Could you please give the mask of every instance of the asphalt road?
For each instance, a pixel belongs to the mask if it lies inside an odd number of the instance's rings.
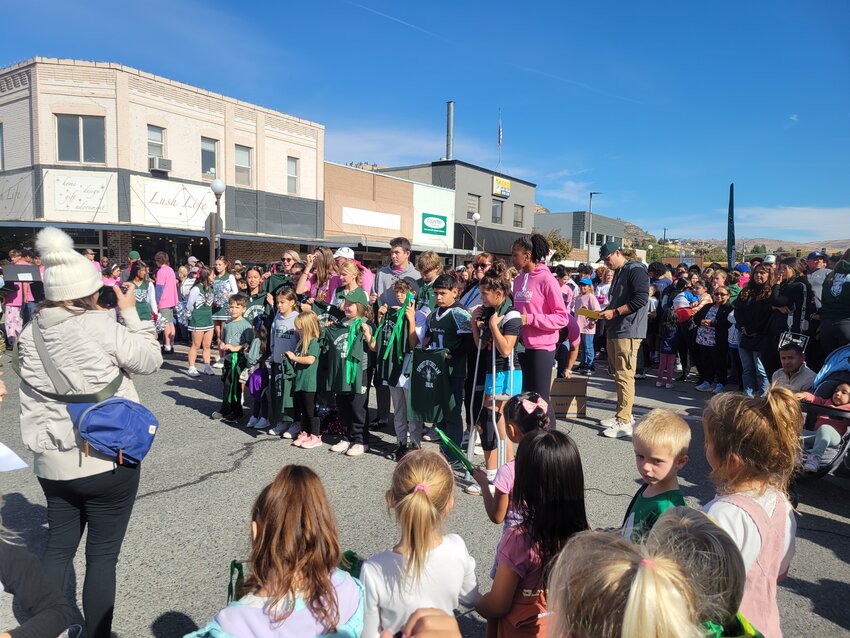
[[[191,379],[184,374],[185,362],[174,356],[156,374],[135,380],[144,403],[158,415],[162,424],[154,448],[143,466],[141,488],[120,559],[114,629],[118,637],[177,636],[203,625],[225,604],[228,565],[232,559],[246,557],[249,538],[249,516],[252,500],[283,464],[300,463],[313,467],[322,478],[338,518],[343,547],[367,556],[393,546],[399,536],[383,498],[394,464],[381,455],[393,449],[390,435],[376,432],[379,441],[365,457],[350,458],[330,453],[327,447],[300,451],[283,440],[208,419],[219,404],[221,384],[217,378]],[[789,578],[780,585],[779,598],[785,636],[829,637],[850,635],[850,481],[831,477],[801,487],[797,551]],[[612,414],[604,401],[611,397],[611,381],[599,373],[590,383],[591,402],[587,417],[558,424],[576,440],[582,454],[587,490],[587,511],[593,527],[617,527],[638,484],[630,441],[601,438],[598,420]],[[681,474],[681,484],[689,504],[696,507],[712,498],[698,413],[705,397],[683,384],[675,391],[658,391],[649,379],[638,384],[639,402],[648,406],[665,405],[687,414],[693,429],[690,460]],[[3,525],[21,535],[32,550],[41,553],[47,536],[45,500],[34,475],[28,469],[0,475],[0,490],[5,496],[2,512]],[[455,508],[447,523],[447,531],[461,534],[475,559],[482,592],[490,588],[489,571],[501,529],[487,520],[480,499],[457,491]],[[0,439],[27,460],[18,431],[17,381],[3,356],[10,396],[0,407]],[[483,636],[483,622],[469,611],[460,617],[464,636]],[[8,597],[3,597],[0,607],[0,631],[13,625]],[[84,568],[84,555],[81,549],[76,560],[77,574]]]

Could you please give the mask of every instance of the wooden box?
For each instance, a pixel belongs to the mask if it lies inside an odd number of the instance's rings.
[[[577,378],[573,377],[572,379],[556,378],[551,387],[551,403],[557,417],[574,417],[586,415],[587,390],[588,379],[584,377]]]

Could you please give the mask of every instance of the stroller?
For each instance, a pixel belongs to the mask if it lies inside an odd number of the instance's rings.
[[[827,359],[823,367],[816,377],[813,385],[812,394],[818,397],[827,398],[831,397],[836,387],[842,383],[850,383],[850,345],[846,345],[832,352]],[[846,464],[850,458],[847,454],[850,443],[850,427],[837,446],[827,448],[821,459],[820,466],[817,471],[797,474],[796,481],[801,482],[817,479],[836,471],[844,473],[850,469]],[[801,406],[806,415],[804,425],[804,429],[812,430],[818,416],[823,415],[850,421],[850,412],[840,410],[826,406],[812,404],[804,401]]]

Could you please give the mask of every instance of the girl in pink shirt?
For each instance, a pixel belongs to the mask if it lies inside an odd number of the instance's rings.
[[[176,276],[173,269],[169,266],[169,257],[165,252],[159,251],[154,255],[154,260],[157,265],[157,270],[155,282],[156,299],[160,316],[164,317],[166,322],[163,334],[164,340],[164,352],[173,352],[172,344],[175,332],[173,311],[178,302],[177,285]]]

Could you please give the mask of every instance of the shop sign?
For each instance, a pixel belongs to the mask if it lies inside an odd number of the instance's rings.
[[[144,184],[144,201],[145,223],[163,226],[184,227],[202,229],[209,214],[215,212],[215,198],[210,189],[206,187],[161,180],[146,180]]]
[[[496,176],[493,176],[493,185],[492,194],[501,197],[506,198],[510,197],[511,185],[511,181],[507,179]]]
[[[107,197],[109,183],[114,178],[113,174],[98,174],[88,173],[82,174],[62,173],[53,175],[53,185],[54,207],[55,211],[74,213],[96,213],[109,206],[111,202]]]
[[[421,229],[424,234],[446,236],[447,232],[447,218],[444,216],[428,213],[422,213],[422,227]]]

